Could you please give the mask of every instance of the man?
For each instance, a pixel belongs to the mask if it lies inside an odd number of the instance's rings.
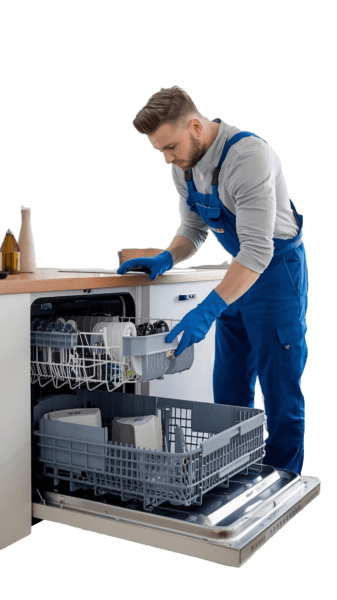
[[[140,264],[149,267],[151,280],[194,254],[205,240],[210,228],[222,245],[234,258],[221,283],[168,334],[167,341],[171,342],[179,333],[184,332],[175,354],[179,354],[187,347],[203,339],[216,319],[215,357],[213,379],[214,401],[218,403],[253,407],[255,384],[258,375],[264,397],[269,436],[266,442],[265,464],[301,473],[304,450],[304,401],[300,383],[307,357],[307,347],[305,342],[308,279],[305,253],[302,237],[303,218],[297,212],[289,198],[279,158],[266,141],[249,132],[242,132],[218,119],[211,121],[201,115],[187,93],[176,86],[154,94],[133,121],[137,130],[147,135],[154,148],[162,152],[167,163],[172,164],[173,179],[180,195],[181,226],[168,249],[156,257],[133,259],[123,264],[117,272],[122,273]]]

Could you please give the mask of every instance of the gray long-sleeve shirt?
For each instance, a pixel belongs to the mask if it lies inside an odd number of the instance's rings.
[[[240,244],[240,250],[234,260],[260,274],[265,270],[272,258],[274,249],[273,238],[288,239],[297,235],[299,228],[290,204],[289,197],[279,158],[269,145],[261,139],[251,136],[242,139],[231,147],[220,171],[218,191],[220,200],[229,211],[236,216],[236,229]],[[190,211],[186,201],[188,194],[184,171],[172,164],[172,173],[174,182],[180,195],[180,205],[181,225],[176,234],[190,240],[198,249],[207,237],[209,228],[197,213]],[[206,153],[193,169],[193,179],[197,190],[201,193],[212,193],[212,170],[218,165],[225,143],[240,130],[221,121],[216,138]]]

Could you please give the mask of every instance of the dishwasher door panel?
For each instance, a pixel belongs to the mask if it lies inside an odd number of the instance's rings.
[[[48,492],[42,492],[41,502],[33,504],[33,515],[37,518],[65,524],[91,531],[188,555],[228,566],[239,567],[317,496],[320,492],[320,481],[313,477],[302,477],[290,471],[278,470],[264,465],[262,472],[252,469],[245,475],[240,473],[233,477],[228,489],[221,485],[205,495],[201,506],[181,507],[174,507],[167,504],[148,512],[131,502],[122,504],[117,500],[113,504]]]
[[[104,288],[88,290],[64,290],[48,292],[36,292],[30,294],[30,300],[31,304],[39,300],[44,301],[55,298],[55,300],[62,298],[68,298],[85,299],[89,302],[93,297],[106,296],[111,294],[113,296],[123,294],[128,294],[134,299],[137,315],[141,308],[142,288],[139,286],[133,287],[110,288]]]
[[[194,362],[191,369],[174,375],[166,375],[163,380],[154,380],[149,382],[147,391],[142,392],[150,395],[163,397],[206,402],[213,402],[212,382],[214,355],[215,322],[203,341],[194,345]],[[143,316],[149,316],[181,320],[185,314],[194,308],[207,297],[220,281],[204,281],[150,286],[143,290]],[[179,296],[188,298],[180,301]],[[196,296],[191,298],[187,296]]]

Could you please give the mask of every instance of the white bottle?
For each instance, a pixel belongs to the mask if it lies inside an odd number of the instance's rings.
[[[21,229],[18,242],[20,249],[20,273],[29,272],[35,272],[36,270],[35,253],[34,244],[31,226],[30,221],[30,208],[21,207],[22,218],[22,222]]]

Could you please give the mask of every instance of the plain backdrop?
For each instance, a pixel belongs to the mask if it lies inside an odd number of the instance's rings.
[[[187,91],[202,114],[254,132],[267,140],[281,159],[290,197],[304,220],[304,237],[309,269],[309,307],[307,316],[309,356],[302,382],[306,403],[305,458],[302,474],[320,477],[322,493],[251,558],[240,570],[45,521],[33,528],[32,535],[0,552],[1,586],[12,599],[26,592],[47,598],[138,597],[184,598],[221,596],[291,598],[319,593],[333,580],[332,543],[337,528],[333,518],[336,421],[336,323],[335,298],[336,180],[336,95],[334,89],[336,45],[332,2],[291,1],[183,2],[151,2],[25,1],[0,1],[0,237],[10,228],[18,239],[21,223],[21,205],[30,207],[38,267],[117,268],[117,252],[123,247],[167,247],[179,226],[178,196],[163,155],[153,149],[147,137],[138,133],[132,123],[136,114],[159,88],[178,85]],[[211,234],[198,254],[180,266],[222,262],[230,258]]]

